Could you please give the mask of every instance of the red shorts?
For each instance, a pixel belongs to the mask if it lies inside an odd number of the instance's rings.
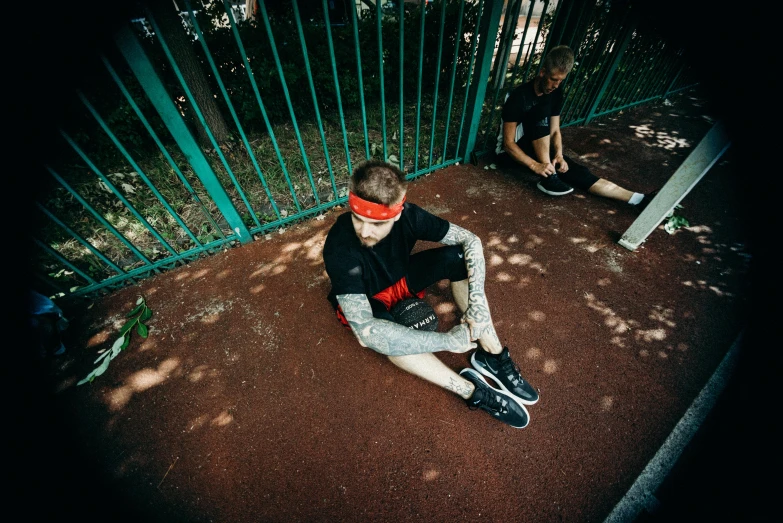
[[[373,298],[383,304],[388,312],[394,305],[403,300],[416,297],[423,298],[426,293],[426,289],[414,294],[408,289],[407,278],[405,276],[393,285],[375,294]],[[345,327],[350,327],[339,305],[337,306],[336,313],[338,318]]]

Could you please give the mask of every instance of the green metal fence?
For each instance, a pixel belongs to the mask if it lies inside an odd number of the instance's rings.
[[[677,92],[694,87],[697,83],[681,49],[673,47],[659,36],[654,27],[645,27],[639,2],[582,2],[571,0],[533,2],[518,0],[511,0],[505,12],[511,13],[510,22],[502,27],[498,40],[488,96],[484,104],[480,128],[482,132],[475,151],[477,157],[493,154],[500,129],[500,113],[505,97],[511,90],[539,75],[542,58],[547,50],[557,45],[567,45],[575,51],[575,65],[563,85],[565,97],[560,126],[585,125],[598,118],[642,104],[657,101]],[[515,60],[508,60],[515,48]]]
[[[541,57],[552,44],[567,43],[577,51],[577,64],[567,81],[563,125],[585,124],[594,119],[694,85],[680,51],[639,30],[632,8],[600,2],[557,0],[366,2],[315,0],[258,1],[249,14],[244,12],[244,2],[183,0],[178,11],[166,2],[153,2],[138,12],[92,60],[94,74],[82,81],[50,153],[41,159],[50,178],[38,205],[42,226],[34,233],[36,288],[49,296],[80,296],[104,293],[184,263],[254,239],[346,203],[348,175],[357,163],[370,158],[384,159],[401,167],[411,179],[493,150],[503,98],[510,89],[537,74]]]

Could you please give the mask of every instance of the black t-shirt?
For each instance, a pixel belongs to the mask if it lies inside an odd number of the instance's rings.
[[[549,135],[549,118],[553,116],[560,116],[563,103],[563,94],[560,86],[550,94],[536,95],[533,84],[535,80],[531,80],[513,90],[504,104],[502,112],[502,122],[513,122],[522,123],[523,137],[518,136],[517,140],[533,141]]]
[[[349,294],[365,294],[371,297],[392,285],[407,275],[409,263],[410,254],[417,240],[440,242],[449,230],[449,222],[426,211],[414,204],[406,202],[400,218],[394,225],[387,236],[371,248],[362,245],[353,227],[350,212],[345,213],[339,217],[328,233],[323,250],[323,259],[333,288],[328,296],[331,302],[336,295]]]

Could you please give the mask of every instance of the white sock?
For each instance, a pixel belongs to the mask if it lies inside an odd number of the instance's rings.
[[[630,199],[628,203],[631,205],[636,205],[640,203],[643,199],[646,196],[643,194],[634,192]]]

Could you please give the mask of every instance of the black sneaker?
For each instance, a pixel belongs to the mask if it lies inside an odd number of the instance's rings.
[[[658,193],[658,189],[649,193],[645,194],[641,202],[634,206],[639,212],[643,211],[655,197]]]
[[[532,405],[539,401],[539,395],[535,388],[521,376],[519,369],[509,355],[508,348],[504,347],[502,352],[498,355],[493,355],[483,350],[476,350],[471,357],[471,363],[479,372],[497,382],[503,390],[511,395],[521,403],[527,405]]]
[[[556,173],[550,175],[537,183],[537,187],[544,193],[554,196],[559,196],[567,194],[573,191],[573,188],[561,180]]]
[[[458,373],[475,385],[475,390],[471,397],[465,401],[471,410],[480,409],[484,410],[492,415],[497,419],[515,428],[525,428],[529,422],[529,415],[525,407],[516,401],[509,395],[490,386],[482,376],[473,369],[467,368]]]

